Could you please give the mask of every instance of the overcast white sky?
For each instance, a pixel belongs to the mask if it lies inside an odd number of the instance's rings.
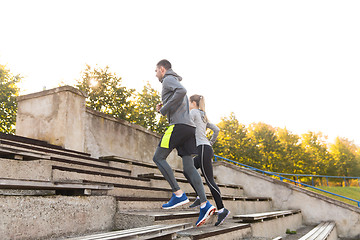
[[[264,122],[275,127],[285,127],[297,135],[308,131],[323,132],[331,142],[338,136],[345,137],[360,145],[359,110],[360,50],[360,1],[339,1],[323,0],[284,1],[196,0],[163,0],[127,0],[105,1],[56,0],[36,1],[0,0],[1,11],[0,54],[0,64],[7,66],[12,73],[23,75],[22,94],[58,87],[61,81],[72,86],[86,65],[108,67],[122,78],[126,87],[141,89],[148,80],[154,88],[161,90],[160,84],[155,77],[155,65],[161,59],[166,58],[172,62],[174,71],[183,77],[183,85],[187,88],[189,96],[195,93],[205,95],[209,119],[216,123],[234,111],[240,123]]]

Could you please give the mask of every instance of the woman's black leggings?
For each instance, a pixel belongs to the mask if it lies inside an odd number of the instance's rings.
[[[216,204],[218,210],[224,208],[223,202],[221,197],[221,193],[214,179],[213,174],[212,159],[214,155],[212,147],[209,145],[199,145],[197,148],[198,155],[194,158],[194,165],[196,169],[200,169],[211,192]],[[187,176],[185,174],[185,177],[189,180]],[[193,186],[191,182],[189,181],[192,186]]]

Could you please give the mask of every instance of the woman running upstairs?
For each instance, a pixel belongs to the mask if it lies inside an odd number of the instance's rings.
[[[221,193],[214,179],[213,174],[212,159],[214,155],[212,147],[213,143],[214,144],[219,133],[219,129],[216,125],[209,122],[206,115],[205,110],[205,101],[203,96],[199,95],[192,95],[190,98],[190,116],[196,126],[196,130],[195,135],[196,137],[197,155],[194,159],[194,166],[198,169],[200,168],[202,173],[209,188],[216,203],[218,211],[218,219],[214,226],[217,226],[223,223],[225,219],[231,212],[224,207],[223,202],[221,197]],[[192,208],[200,205],[200,200],[198,196],[193,204],[189,207]],[[213,132],[210,140],[207,138],[206,133],[207,128],[210,128]]]

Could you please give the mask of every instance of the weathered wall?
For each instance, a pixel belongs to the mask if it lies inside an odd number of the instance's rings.
[[[142,127],[123,120],[114,118],[110,116],[93,110],[87,107],[86,112],[85,146],[84,151],[90,153],[95,157],[113,155],[146,162],[153,162],[152,158],[155,150],[160,140],[160,135],[150,131]],[[167,159],[170,164],[176,168],[182,168],[182,162],[177,155],[176,149],[174,150]]]
[[[360,208],[344,203],[304,189],[258,173],[224,162],[214,163],[214,173],[219,183],[236,184],[242,185],[246,196],[263,197],[272,197],[274,208],[279,210],[294,209],[300,209],[302,212],[304,224],[317,224],[323,221],[329,221],[331,220],[336,222],[337,232],[342,239],[360,239]]]
[[[106,156],[113,155],[147,162],[152,161],[152,157],[159,141],[161,136],[135,124],[131,124],[123,120],[112,117],[90,109],[85,107],[85,94],[75,88],[67,86],[57,88],[32,94],[21,96],[18,99],[18,108],[16,128],[16,135],[47,141],[51,144],[59,145],[65,148],[89,153],[94,157]],[[182,162],[175,149],[168,158],[168,162],[176,168],[181,168]]]
[[[84,137],[85,101],[85,96],[81,91],[69,86],[61,87],[18,97],[18,108],[16,124],[16,135],[47,141],[48,143],[79,151],[83,151],[84,147]]]
[[[75,235],[87,234],[88,232],[113,230],[114,225],[114,218],[116,210],[116,201],[114,197],[104,196],[71,197],[67,196],[36,197],[29,196],[0,196],[0,231],[2,240],[13,239],[47,239]]]

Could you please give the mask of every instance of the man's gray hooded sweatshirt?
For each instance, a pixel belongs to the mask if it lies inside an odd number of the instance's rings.
[[[195,127],[195,125],[190,118],[189,109],[189,103],[188,99],[186,95],[187,91],[179,82],[183,79],[172,70],[173,69],[168,69],[165,74],[161,82],[162,84],[162,98],[163,106],[160,110],[160,113],[165,116],[166,115],[168,119],[170,125],[179,124],[183,124]]]

